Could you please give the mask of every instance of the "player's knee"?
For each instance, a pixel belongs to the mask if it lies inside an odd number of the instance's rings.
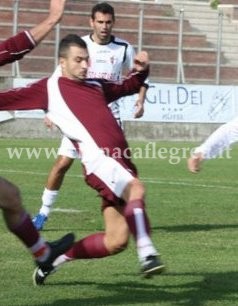
[[[129,238],[129,234],[124,233],[120,234],[118,231],[117,234],[108,236],[106,234],[105,240],[107,249],[108,249],[111,254],[116,254],[121,252],[126,249],[128,244]]]
[[[123,194],[123,198],[127,201],[135,199],[143,199],[145,195],[145,189],[144,185],[139,179],[135,178],[129,183],[125,190]]]
[[[128,244],[128,240],[123,240],[120,239],[112,241],[109,245],[109,250],[111,254],[116,254],[121,252],[127,248]]]

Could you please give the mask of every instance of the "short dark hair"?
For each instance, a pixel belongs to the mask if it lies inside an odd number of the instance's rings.
[[[87,49],[87,45],[86,43],[79,35],[75,34],[69,34],[62,38],[59,44],[58,57],[66,57],[66,54],[70,46],[77,46],[84,49]]]
[[[105,14],[109,14],[112,15],[113,21],[115,21],[115,16],[114,9],[109,3],[105,2],[100,2],[102,3],[98,3],[94,6],[93,7],[91,13],[91,17],[94,21],[95,17],[95,14],[98,12]]]

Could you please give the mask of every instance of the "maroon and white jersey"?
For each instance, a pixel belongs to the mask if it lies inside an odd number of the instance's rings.
[[[49,110],[51,118],[67,136],[72,139],[78,141],[82,141],[83,134],[77,133],[77,129],[73,128],[80,122],[91,135],[99,147],[110,150],[118,146],[122,149],[125,149],[127,145],[123,133],[113,117],[107,106],[108,103],[123,96],[131,95],[137,92],[147,76],[148,72],[134,73],[122,83],[118,83],[102,80],[92,80],[88,79],[83,82],[74,81],[66,78],[57,76],[55,82],[58,87],[63,100],[64,109],[67,110],[67,114],[72,114],[67,118],[66,112],[61,109],[57,100],[55,98],[55,104],[49,104],[49,97],[52,91],[49,87],[47,91],[48,78],[46,78],[31,84],[27,87],[13,89],[5,92],[0,92],[0,110],[21,110],[38,109]],[[54,78],[54,74],[49,82]]]
[[[68,137],[81,142],[81,134],[67,128],[79,122],[84,125],[86,129],[90,132],[97,143],[101,147],[114,147],[125,143],[123,132],[120,129],[107,106],[112,101],[124,96],[133,94],[137,92],[147,76],[148,71],[139,73],[135,72],[129,77],[121,83],[117,83],[98,79],[87,79],[82,82],[71,80],[64,77],[57,77],[45,78],[33,83],[26,87],[12,89],[4,92],[0,92],[0,110],[27,110],[38,109],[49,110],[51,117],[58,115],[59,119],[56,123],[59,127]],[[58,101],[55,98],[55,105],[49,104],[49,96],[51,93],[51,88],[47,88],[48,79],[55,81],[64,102],[64,106],[73,116],[69,122],[64,123],[64,119],[68,119],[63,111],[59,107]]]
[[[25,31],[18,34],[14,36],[9,38],[1,43],[0,44],[0,66],[2,66],[6,64],[11,63],[22,58],[25,54],[29,52],[35,47],[35,43],[29,32]]]
[[[118,125],[107,105],[109,103],[123,96],[133,94],[137,92],[147,76],[148,72],[134,73],[121,83],[114,83],[106,80],[88,79],[82,82],[74,81],[63,77],[59,77],[57,73],[53,74],[51,78],[46,78],[31,84],[27,87],[13,89],[5,92],[0,92],[0,110],[22,110],[39,109],[48,110],[50,119],[59,127],[63,134],[72,140],[75,144],[80,153],[82,162],[85,169],[87,182],[94,188],[99,191],[102,196],[110,201],[114,201],[114,197],[120,197],[125,187],[136,173],[136,169],[130,159],[130,154],[127,142],[121,129]]]

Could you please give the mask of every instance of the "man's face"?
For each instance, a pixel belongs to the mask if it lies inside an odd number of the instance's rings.
[[[89,57],[87,49],[81,48],[77,46],[70,46],[67,53],[65,57],[61,57],[60,59],[60,63],[62,71],[62,76],[66,77],[73,80],[83,80],[86,78],[87,74],[88,63]]]
[[[111,14],[104,14],[100,12],[96,12],[95,17],[94,19],[90,19],[90,26],[92,27],[93,31],[93,38],[96,43],[100,44],[104,44],[109,42],[111,37],[111,34],[114,23],[113,18]]]

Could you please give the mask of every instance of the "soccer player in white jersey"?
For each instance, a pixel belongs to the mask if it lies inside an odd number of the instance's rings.
[[[90,25],[93,31],[92,34],[82,37],[87,44],[90,58],[90,64],[88,68],[88,78],[102,78],[114,81],[121,80],[123,72],[130,70],[133,65],[133,61],[135,53],[133,47],[126,41],[111,35],[115,20],[114,8],[109,4],[105,2],[96,4],[92,9],[90,21]],[[72,143],[67,137],[63,137],[58,153],[58,157],[49,174],[45,188],[42,197],[42,205],[40,211],[33,219],[33,223],[38,230],[42,230],[45,223],[49,215],[53,205],[56,200],[66,172],[67,172],[76,158],[80,158]],[[137,101],[135,102],[136,110],[134,117],[138,118],[142,116],[144,111],[143,105],[148,85],[145,83],[141,88],[138,95]],[[114,101],[109,106],[119,125],[121,125],[118,101]]]
[[[238,142],[238,116],[232,120],[222,125],[217,129],[200,145],[196,147],[192,155],[187,162],[188,170],[193,173],[196,173],[200,171],[202,162],[216,157],[223,153],[224,150],[230,147],[234,143]]]

